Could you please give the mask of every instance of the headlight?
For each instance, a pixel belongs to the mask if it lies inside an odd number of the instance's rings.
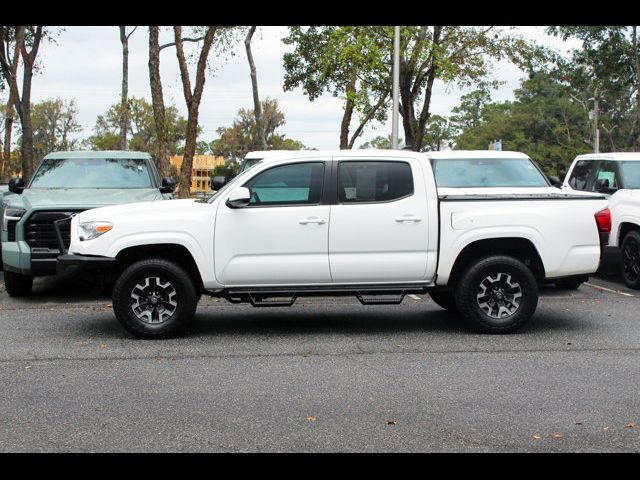
[[[85,222],[78,225],[78,234],[80,241],[92,240],[109,231],[114,227],[110,222]]]
[[[2,229],[6,231],[8,230],[8,222],[13,220],[15,221],[19,221],[21,217],[25,214],[26,210],[18,208],[7,207],[4,211],[2,225]]]

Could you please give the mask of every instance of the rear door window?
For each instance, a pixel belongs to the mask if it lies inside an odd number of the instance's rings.
[[[414,190],[413,178],[410,165],[405,162],[371,161],[341,161],[338,167],[338,195],[340,203],[357,203],[388,202],[412,195]]]

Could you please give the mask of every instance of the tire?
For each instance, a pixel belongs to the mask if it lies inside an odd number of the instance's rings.
[[[622,259],[621,264],[621,274],[627,287],[634,289],[640,289],[640,232],[636,231],[630,231],[624,238],[621,245],[621,255]]]
[[[4,281],[6,292],[12,297],[23,297],[28,296],[32,293],[33,277],[10,271],[4,271]]]
[[[555,282],[556,288],[564,290],[577,290],[582,284],[585,280],[581,278],[567,278],[565,279],[559,280]]]
[[[113,309],[117,319],[126,330],[139,338],[150,339],[170,338],[176,336],[184,330],[192,320],[196,310],[198,293],[192,279],[184,269],[175,263],[161,258],[141,260],[127,267],[114,284],[112,295]]]
[[[500,255],[484,257],[468,267],[461,277],[455,292],[455,298],[458,309],[464,320],[474,329],[483,333],[501,334],[514,332],[530,320],[536,309],[538,301],[538,284],[530,270],[520,261],[512,257]],[[484,292],[491,292],[491,295],[480,296]]]
[[[458,312],[458,308],[456,304],[454,294],[450,291],[444,291],[429,291],[429,295],[434,302],[442,308],[448,311],[453,312]]]

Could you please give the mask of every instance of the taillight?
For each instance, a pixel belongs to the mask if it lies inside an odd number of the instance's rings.
[[[611,230],[611,214],[609,208],[604,209],[599,211],[594,215],[598,230],[600,238],[600,243],[602,247],[608,244]]]

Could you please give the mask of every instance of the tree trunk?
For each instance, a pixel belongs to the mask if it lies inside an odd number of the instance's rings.
[[[149,63],[148,61],[153,111],[157,142],[156,163],[159,170],[162,176],[166,177],[170,176],[170,170],[168,140],[165,111],[160,73],[159,26],[149,26]]]
[[[119,26],[120,34],[120,39],[122,46],[123,57],[122,64],[122,83],[121,98],[120,121],[120,129],[119,150],[127,150],[128,146],[127,136],[129,127],[128,89],[128,40],[129,38],[126,33],[126,26]]]
[[[12,133],[14,118],[14,101],[13,96],[10,92],[6,111],[5,126],[4,139],[3,154],[2,177],[2,183],[8,183],[12,175],[11,166],[11,149]]]
[[[640,150],[640,52],[638,52],[637,33],[637,26],[632,26],[632,42],[634,58],[635,74],[636,98],[636,131],[635,140],[633,143],[633,150],[636,151]]]
[[[188,110],[187,127],[185,146],[181,168],[178,194],[179,198],[188,198],[190,193],[193,159],[195,153],[197,137],[197,128],[199,108],[205,82],[205,72],[209,53],[217,27],[209,26],[204,39],[196,70],[195,86],[192,93],[187,61],[185,57],[182,40],[182,31],[181,26],[174,26],[174,30],[176,49],[185,99]]]
[[[341,124],[340,137],[340,149],[349,149],[349,130],[355,105],[355,102],[353,98],[356,92],[356,81],[357,79],[355,70],[354,68],[349,82],[346,87],[346,101],[345,108]]]
[[[268,148],[266,139],[264,123],[258,89],[256,69],[251,50],[251,40],[257,26],[251,26],[247,36],[245,39],[245,45],[249,66],[253,92],[254,108],[254,113],[256,122],[257,144],[261,150],[267,150]]]

